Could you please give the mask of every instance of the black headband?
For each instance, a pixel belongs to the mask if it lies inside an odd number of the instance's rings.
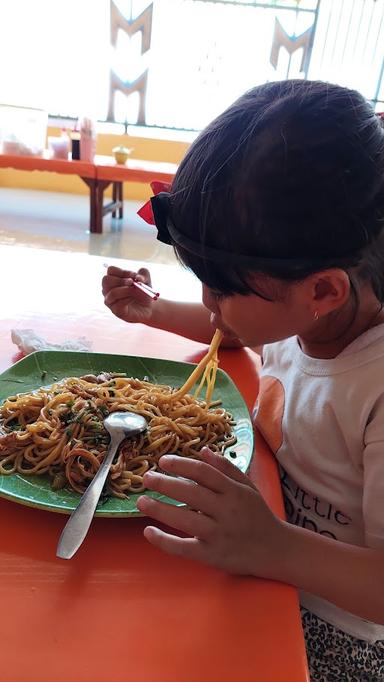
[[[211,262],[242,266],[250,270],[256,271],[264,268],[289,266],[292,270],[297,269],[298,271],[307,268],[317,268],[322,269],[333,266],[337,263],[340,267],[340,261],[345,259],[345,266],[351,267],[351,258],[357,265],[360,255],[356,252],[339,256],[317,259],[307,257],[299,258],[284,258],[249,256],[213,248],[197,242],[182,234],[174,225],[169,216],[170,204],[170,192],[161,192],[150,199],[155,223],[158,232],[157,239],[163,243],[179,247],[198,257]]]

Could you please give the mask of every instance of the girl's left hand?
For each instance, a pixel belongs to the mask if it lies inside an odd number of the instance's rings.
[[[217,455],[207,448],[201,450],[202,461],[171,455],[163,456],[159,461],[161,468],[172,476],[151,472],[144,475],[144,483],[147,488],[159,492],[188,505],[187,507],[178,507],[144,496],[140,497],[137,504],[140,512],[184,533],[189,537],[180,537],[151,526],[145,528],[144,535],[152,544],[169,553],[204,562],[234,574],[249,574],[272,579],[281,578],[281,562],[285,536],[284,523],[273,514],[247,476],[221,455]]]

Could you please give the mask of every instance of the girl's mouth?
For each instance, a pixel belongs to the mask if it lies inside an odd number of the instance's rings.
[[[222,321],[215,313],[211,313],[210,320],[211,324],[214,329],[219,329],[222,331],[226,338],[231,339],[238,339],[238,336],[229,328],[224,325]]]

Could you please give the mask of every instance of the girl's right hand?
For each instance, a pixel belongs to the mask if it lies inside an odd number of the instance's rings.
[[[145,283],[151,286],[151,280],[149,271],[144,268],[140,268],[137,273],[132,271],[126,271],[120,268],[114,266],[110,266],[107,271],[107,275],[103,277],[102,284],[102,290],[104,297],[104,303],[111,310],[114,315],[127,322],[138,322],[147,323],[152,316],[154,301],[148,296],[132,284],[134,280]]]

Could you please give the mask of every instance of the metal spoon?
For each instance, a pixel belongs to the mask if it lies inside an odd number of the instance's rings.
[[[116,412],[110,414],[104,421],[104,425],[111,438],[106,456],[97,473],[82,496],[78,505],[72,513],[61,534],[57,549],[57,557],[68,559],[72,558],[82,543],[87,533],[91,523],[112,462],[121,443],[125,438],[137,435],[146,431],[147,423],[144,417],[130,412]]]

